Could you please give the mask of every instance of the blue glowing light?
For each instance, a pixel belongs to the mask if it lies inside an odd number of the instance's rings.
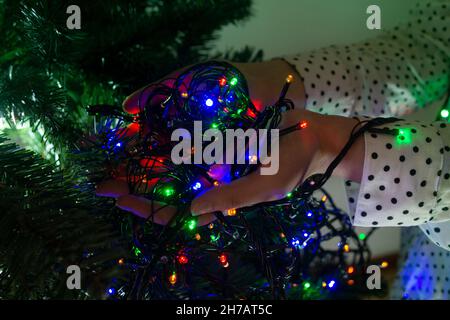
[[[296,238],[293,238],[291,241],[292,246],[296,247],[300,245],[300,241]]]
[[[121,142],[118,142],[116,145],[116,147],[121,147],[122,143],[121,145]]]
[[[307,217],[312,217],[313,213],[310,211],[307,212]]]
[[[305,238],[308,237],[308,233],[304,232],[306,233],[303,233],[303,235]]]
[[[233,102],[234,100],[234,96],[235,95],[231,94],[227,96],[227,102]]]
[[[193,190],[197,190],[201,188],[202,186],[203,185],[199,182],[196,182],[192,187]]]
[[[108,290],[108,294],[112,295],[115,294],[116,290],[115,288],[109,288]]]
[[[208,108],[209,107],[213,106],[214,103],[212,99],[208,98],[207,100],[206,98],[205,104]]]
[[[328,283],[328,287],[331,288],[333,288],[335,284],[335,282],[336,281],[332,280]]]

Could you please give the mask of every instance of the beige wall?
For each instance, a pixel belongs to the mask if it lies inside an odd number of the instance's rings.
[[[409,8],[411,8],[415,1],[409,0],[253,0],[253,16],[247,21],[235,26],[228,26],[223,29],[217,42],[217,48],[221,50],[241,47],[247,44],[264,50],[266,58],[270,58],[280,55],[300,52],[332,44],[344,44],[375,36],[381,31],[366,29],[366,23],[367,15],[366,10],[369,5],[373,4],[380,5],[383,28],[391,27],[399,21],[406,21]]]

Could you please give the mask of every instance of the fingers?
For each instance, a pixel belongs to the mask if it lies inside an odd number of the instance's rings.
[[[129,190],[127,182],[122,180],[111,179],[103,182],[98,185],[96,189],[96,195],[100,196],[117,198],[121,196],[129,194]]]
[[[125,111],[131,114],[136,114],[143,110],[151,94],[152,96],[151,98],[153,103],[161,103],[168,97],[164,95],[153,95],[156,83],[151,84],[146,86],[134,92],[129,96],[125,99],[122,105]],[[174,81],[174,80],[170,78],[163,81],[165,85],[170,87]]]
[[[130,212],[142,218],[148,219],[153,215],[154,222],[160,224],[167,224],[173,216],[177,211],[176,207],[169,206],[165,206],[164,204],[156,202],[152,202],[151,200],[141,197],[133,195],[126,195],[118,198],[116,202],[116,206],[122,209]]]
[[[217,219],[216,218],[215,215],[211,213],[207,214],[206,214],[199,216],[197,222],[198,226],[203,226],[208,224],[212,222]]]
[[[153,85],[157,83],[157,81],[137,90],[127,97],[123,102],[122,106],[125,111],[131,114],[135,114],[139,113],[146,103],[153,89]],[[170,86],[174,83],[173,77],[174,77],[180,72],[176,72],[169,74],[167,79],[163,80],[165,85]]]
[[[124,100],[123,105],[124,110],[131,114],[135,114],[141,111],[139,107],[143,107],[146,103],[148,97],[151,92],[151,88],[150,88],[152,84],[144,87],[134,92],[130,95]],[[184,67],[173,72],[168,75],[163,79],[161,79],[155,83],[163,81],[167,85],[172,86],[175,78],[179,76],[182,72],[191,67],[191,65]]]
[[[317,171],[311,165],[311,163],[320,162],[317,157],[317,161],[312,161],[312,158],[316,156],[318,148],[317,138],[312,131],[308,130],[296,131],[280,138],[279,153],[270,155],[273,157],[268,164],[262,166],[256,171],[249,175],[233,181],[231,183],[211,189],[193,200],[191,207],[191,212],[195,215],[200,215],[217,211],[224,212],[225,215],[229,209],[236,209],[254,205],[258,203],[267,202],[282,199],[302,181],[307,173]],[[285,114],[280,127],[286,127],[298,123],[299,119],[303,120],[306,116],[299,117],[299,111],[294,111]],[[279,169],[274,171],[274,173],[270,170],[263,174],[261,173],[263,169],[267,169],[269,165]],[[275,165],[278,160],[278,166]]]
[[[158,202],[154,201],[153,205],[151,200],[133,195],[125,195],[118,198],[116,203],[117,207],[130,212],[142,218],[147,219],[151,219],[151,221],[158,224],[165,225],[169,223],[175,214],[177,214],[177,208],[173,206],[169,206],[163,203]],[[215,215],[211,214],[205,214],[198,218],[197,225],[202,226],[210,223],[216,219]]]
[[[134,92],[130,95],[124,100],[122,105],[124,110],[127,112],[131,114],[135,114],[140,112],[140,107],[138,106],[142,106],[145,102],[148,96],[147,87],[148,86],[146,86]]]
[[[262,175],[258,171],[234,181],[226,185],[222,185],[211,189],[192,201],[191,208],[192,215],[201,215],[217,211],[221,211],[227,214],[228,209],[240,208],[253,205],[258,203],[276,200],[285,197],[285,192],[278,182],[276,176]]]

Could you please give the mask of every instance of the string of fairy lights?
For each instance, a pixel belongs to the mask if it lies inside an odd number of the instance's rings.
[[[204,128],[212,128],[221,131],[231,128],[277,128],[283,112],[294,108],[293,103],[285,97],[293,78],[288,76],[277,103],[259,111],[250,100],[246,80],[239,71],[228,63],[213,61],[190,67],[177,76],[151,85],[144,89],[139,100],[140,113],[136,116],[127,116],[112,108],[108,111],[100,105],[90,109],[93,114],[107,115],[108,119],[98,133],[103,142],[101,148],[111,164],[125,163],[127,180],[132,193],[151,200],[153,211],[148,220],[136,217],[132,219],[133,245],[133,259],[120,259],[118,264],[131,270],[134,277],[124,282],[113,280],[105,292],[111,298],[142,299],[186,298],[282,299],[321,298],[331,295],[361,290],[366,285],[361,276],[370,257],[367,241],[373,231],[357,234],[354,230],[347,214],[339,209],[325,190],[321,189],[326,176],[318,180],[308,180],[309,190],[302,185],[288,193],[285,198],[240,209],[229,209],[226,217],[220,212],[215,213],[216,220],[204,226],[199,226],[197,220],[190,215],[189,204],[201,191],[219,186],[223,182],[210,176],[211,165],[199,164],[174,164],[171,160],[171,151],[174,144],[170,139],[172,131],[178,128],[193,130],[193,120],[202,121]],[[258,166],[259,158],[249,155],[246,163],[231,165],[230,174],[232,180],[253,172]],[[167,225],[159,225],[153,218],[166,207],[175,208],[176,212]],[[280,136],[296,130],[308,130],[308,122],[302,121],[296,125],[280,131]],[[125,123],[131,123],[134,129],[138,126],[138,134],[129,134]]]

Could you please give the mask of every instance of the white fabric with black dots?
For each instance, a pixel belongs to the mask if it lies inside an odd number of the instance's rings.
[[[423,240],[411,242],[403,248],[403,270],[396,284],[397,298],[425,299],[450,297],[450,284],[447,279],[450,272],[450,258],[446,250],[450,250],[450,123],[402,120],[382,127],[402,130],[403,134],[397,135],[365,133],[365,158],[361,184],[346,181],[346,187],[349,198],[350,215],[355,226],[419,226],[434,244],[430,247],[430,241],[416,233]],[[306,108],[312,111],[328,114],[359,117],[390,116],[400,118],[429,106],[447,96],[450,74],[450,0],[420,1],[412,11],[411,22],[384,32],[379,36],[370,40],[346,46],[333,46],[297,55],[282,57],[298,71],[304,83],[307,97]],[[422,269],[420,262],[410,262],[415,252],[426,252],[428,258],[447,257],[446,266],[442,272],[435,269],[430,291],[415,284],[418,280],[414,278],[420,271],[408,269],[407,265]],[[433,288],[433,283],[437,278],[442,279],[443,287]]]

